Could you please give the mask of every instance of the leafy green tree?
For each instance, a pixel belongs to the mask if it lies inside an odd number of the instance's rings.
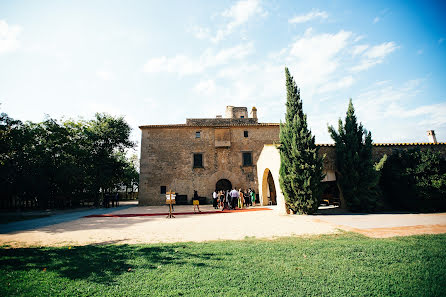
[[[122,173],[121,169],[124,164],[119,162],[118,155],[124,153],[126,149],[134,147],[134,143],[129,139],[131,131],[130,127],[126,122],[123,117],[115,118],[109,115],[97,113],[95,119],[89,122],[86,129],[86,134],[89,140],[90,164],[95,168],[92,170],[93,190],[97,193],[101,193],[101,197],[97,196],[95,203],[98,204],[104,193],[109,192],[116,187],[116,180]]]
[[[281,160],[279,181],[285,198],[286,206],[295,213],[308,214],[314,213],[317,209],[320,202],[322,191],[321,181],[324,177],[323,170],[323,160],[318,153],[318,148],[315,144],[315,139],[308,128],[306,115],[303,112],[300,92],[293,78],[290,74],[288,68],[285,68],[287,94],[286,111],[286,121],[280,127],[280,152]]]
[[[446,210],[446,159],[438,152],[430,150],[424,150],[414,149],[409,151],[401,150],[395,150],[388,159],[383,168],[380,180],[380,185],[387,201],[393,209],[417,211],[425,211],[434,212]]]
[[[363,211],[367,212],[376,210],[381,206],[379,197],[380,195],[378,184],[379,180],[379,173],[375,168],[372,156],[372,138],[371,133],[364,129],[361,123],[358,124],[351,98],[350,99],[344,125],[341,119],[339,120],[337,133],[333,126],[327,127],[332,138],[335,142],[337,175],[338,183],[340,187],[342,199],[340,200],[346,204],[342,207],[345,207],[352,211],[357,212]]]
[[[16,121],[3,112],[0,116],[0,169],[1,207],[37,207],[46,208],[74,206],[79,205],[81,200],[95,200],[98,206],[100,201],[100,194],[109,191],[129,182],[134,182],[138,174],[133,163],[126,156],[125,152],[134,145],[129,139],[131,129],[122,117],[117,118],[104,114],[98,114],[92,121],[76,121],[70,120],[63,122],[48,118],[38,123]]]

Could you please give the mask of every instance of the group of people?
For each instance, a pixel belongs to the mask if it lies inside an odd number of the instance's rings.
[[[235,189],[223,191],[225,190],[216,191],[213,192],[213,208],[217,209],[221,208],[222,211],[226,209],[234,210],[237,208],[242,209],[246,207],[255,205],[256,195],[254,191],[250,188],[244,191],[241,189],[237,190]]]
[[[117,192],[114,194],[108,194],[104,195],[103,202],[104,209],[105,208],[109,208],[111,203],[111,207],[118,207],[119,205],[119,195]]]

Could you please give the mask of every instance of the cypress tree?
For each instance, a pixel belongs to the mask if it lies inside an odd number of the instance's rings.
[[[368,212],[376,210],[380,206],[378,185],[379,179],[379,172],[375,169],[372,157],[372,138],[371,133],[364,128],[361,123],[358,124],[351,98],[350,99],[344,125],[341,119],[339,119],[338,126],[338,132],[331,126],[327,127],[336,146],[336,165],[338,172],[337,177],[343,198],[344,206],[350,210],[356,212]]]
[[[279,176],[280,185],[284,196],[287,208],[291,210],[295,213],[306,214],[310,214],[315,212],[319,206],[322,189],[321,181],[324,177],[323,170],[323,160],[318,153],[318,148],[315,144],[315,139],[308,128],[306,115],[303,112],[300,91],[293,78],[290,74],[288,68],[285,68],[287,94],[286,111],[286,121],[280,125],[280,152],[281,160]]]

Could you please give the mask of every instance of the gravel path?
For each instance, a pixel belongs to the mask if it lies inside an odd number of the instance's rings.
[[[237,240],[249,237],[270,239],[283,236],[299,236],[336,233],[342,230],[357,232],[372,237],[383,237],[422,234],[446,233],[446,213],[436,214],[416,214],[328,215],[303,216],[297,215],[282,215],[274,210],[229,213],[191,214],[180,215],[168,220],[164,215],[152,216],[110,217],[84,217],[93,214],[147,214],[164,213],[168,210],[166,206],[141,207],[134,205],[128,205],[118,209],[92,210],[51,217],[1,225],[2,230],[10,230],[9,233],[0,234],[0,245],[9,245],[13,247],[38,246],[55,246],[101,244],[126,244],[145,243],[201,241],[220,240]],[[193,212],[193,206],[175,206],[175,212]],[[203,212],[214,211],[212,206],[200,206]]]

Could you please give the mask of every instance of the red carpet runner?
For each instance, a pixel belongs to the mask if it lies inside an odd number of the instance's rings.
[[[208,214],[229,213],[235,213],[244,212],[257,211],[272,210],[269,208],[248,208],[248,209],[226,210],[223,211],[219,210],[213,211],[195,212],[197,213],[191,212],[173,212],[173,215],[179,215]],[[85,216],[85,218],[100,217],[133,217],[154,216],[167,216],[169,212],[165,212],[161,213],[157,213],[139,214],[111,214],[93,215]]]

